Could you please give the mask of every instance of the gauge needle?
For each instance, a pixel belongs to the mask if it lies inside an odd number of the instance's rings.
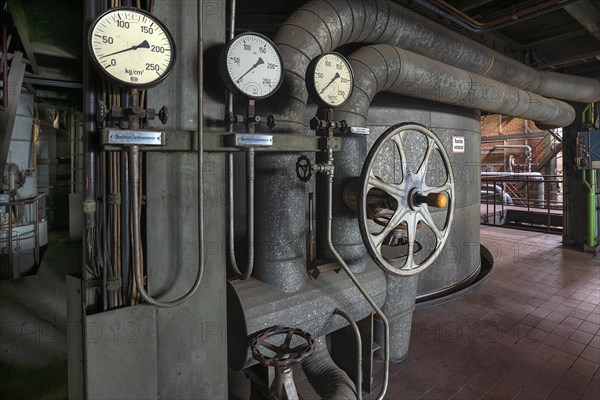
[[[249,73],[257,67],[262,64],[264,64],[264,60],[260,56],[259,58],[255,64],[247,71],[241,76],[237,79],[236,83],[240,83],[241,80]]]
[[[336,79],[340,78],[339,72],[338,74],[337,71],[335,75],[332,79],[320,92],[319,94],[322,94]]]
[[[135,45],[129,48],[115,52],[113,52],[113,53],[101,56],[98,58],[103,58],[107,57],[121,53],[129,51],[138,49],[139,48],[150,48],[150,46],[147,40],[145,40],[135,47]]]

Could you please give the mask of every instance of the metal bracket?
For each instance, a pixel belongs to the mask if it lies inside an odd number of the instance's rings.
[[[254,136],[272,136],[272,145],[255,145],[255,152],[325,152],[330,147],[335,152],[342,150],[342,137],[325,137],[283,134],[257,134]],[[197,139],[197,132],[189,130],[161,130],[163,145],[140,145],[140,151],[149,152],[155,151],[162,152],[194,152],[198,150]],[[233,152],[246,151],[247,146],[236,147],[231,141],[232,134],[227,132],[205,132],[203,139],[204,152]],[[124,145],[108,144],[105,138],[106,134],[103,130],[103,138],[104,150],[111,151],[120,151]]]
[[[261,146],[249,144],[237,145],[232,140],[241,135],[249,135],[246,134],[214,133],[206,132],[204,138],[204,150],[208,152],[228,152],[243,151],[247,147],[255,147],[256,152],[321,152],[325,151],[330,147],[335,151],[340,151],[342,147],[341,142],[341,138],[334,138],[330,139],[325,137],[293,135],[289,134],[257,135],[251,134],[256,137],[264,137],[262,140],[266,141],[268,137],[272,137],[272,144],[268,145],[262,144]]]
[[[107,197],[108,203],[108,204],[113,205],[120,205],[121,203],[121,193],[109,193]]]

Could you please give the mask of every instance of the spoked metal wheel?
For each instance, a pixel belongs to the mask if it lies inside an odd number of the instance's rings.
[[[449,159],[440,140],[429,130],[421,125],[412,123],[394,125],[381,135],[370,150],[362,170],[359,187],[358,210],[360,231],[369,253],[378,266],[388,273],[398,276],[410,276],[420,272],[432,264],[441,252],[448,237],[453,220],[455,203],[454,180]],[[429,236],[422,245],[416,240],[418,233],[424,236]],[[382,173],[382,170],[391,169],[390,165],[396,165],[397,173]],[[419,233],[429,227],[427,235]],[[394,247],[403,251],[389,251]]]
[[[314,352],[315,346],[315,341],[309,333],[295,328],[283,327],[275,326],[264,331],[259,334],[250,341],[250,346],[253,357],[263,365],[277,367],[286,367],[296,365],[300,363],[308,356]]]

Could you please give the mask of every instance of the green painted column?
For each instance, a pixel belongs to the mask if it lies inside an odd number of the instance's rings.
[[[588,245],[593,247],[596,246],[598,242],[597,237],[597,227],[596,204],[596,170],[591,170],[587,171],[588,194],[587,209],[588,207],[587,218],[588,219],[587,226],[587,237]],[[586,172],[584,169],[583,174],[584,181],[586,178]]]

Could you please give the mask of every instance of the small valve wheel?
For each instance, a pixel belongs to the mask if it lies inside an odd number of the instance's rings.
[[[264,366],[281,367],[287,367],[299,364],[308,356],[314,352],[315,346],[315,342],[310,334],[302,330],[295,328],[281,327],[275,326],[264,331],[250,341],[250,346],[253,357]],[[283,343],[276,345],[270,342],[279,339],[280,342],[283,337]],[[270,355],[267,353],[275,353]]]
[[[301,155],[298,159],[296,163],[296,174],[299,180],[303,182],[307,182],[311,179],[312,175],[312,168],[310,160],[307,156]]]

